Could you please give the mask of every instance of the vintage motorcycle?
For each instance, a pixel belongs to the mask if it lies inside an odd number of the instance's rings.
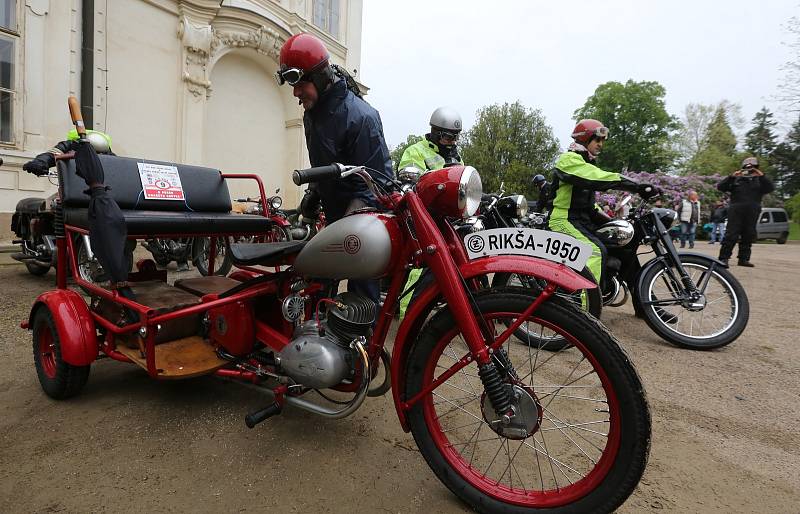
[[[608,256],[605,272],[607,276],[603,296],[605,305],[616,306],[624,304],[630,294],[636,314],[644,319],[653,331],[668,342],[688,349],[705,350],[721,347],[735,341],[746,327],[749,317],[749,302],[744,288],[723,263],[716,259],[698,253],[677,251],[668,230],[676,222],[677,214],[674,210],[661,208],[648,209],[644,198],[637,207],[631,210],[627,220],[613,220],[601,226],[596,233],[607,248]],[[641,245],[650,245],[654,257],[641,265],[639,259]],[[623,206],[631,202],[632,196],[627,196],[622,202]]]
[[[23,263],[30,274],[40,276],[46,274],[51,268],[56,266],[55,204],[58,194],[53,194],[46,198],[31,197],[22,199],[17,203],[11,222],[11,229],[17,237],[11,243],[20,245],[20,251],[12,254],[12,258]],[[87,234],[75,234],[73,244],[76,253],[77,271],[85,281],[96,282],[105,280],[102,268],[95,257]],[[131,241],[126,249],[130,267],[133,267],[133,252],[136,241]],[[51,183],[56,183],[57,177],[54,169],[47,176]],[[0,159],[0,165],[4,162]]]
[[[271,404],[245,418],[250,427],[278,413],[288,404],[334,419],[353,414],[363,403],[381,366],[385,370],[383,382],[370,391],[378,395],[390,389],[403,430],[411,431],[423,457],[440,480],[472,508],[485,512],[594,512],[615,510],[632,492],[644,472],[650,444],[650,416],[641,380],[617,341],[603,326],[554,295],[558,288],[572,292],[593,285],[562,263],[525,256],[536,234],[526,232],[526,245],[501,248],[516,255],[486,255],[473,238],[464,244],[448,220],[473,215],[481,198],[481,180],[475,168],[458,166],[427,173],[412,191],[401,192],[398,183],[377,184],[363,167],[332,165],[294,172],[296,185],[354,175],[367,183],[385,210],[359,210],[332,224],[308,242],[230,244],[230,254],[238,270],[229,277],[200,277],[169,285],[164,281],[150,284],[163,302],[165,291],[180,289],[192,298],[175,291],[175,306],[148,307],[141,288],[136,301],[78,279],[92,293],[92,305],[66,287],[64,264],[71,238],[56,241],[60,259],[58,289],[39,296],[24,327],[32,329],[35,365],[43,390],[55,399],[76,395],[86,382],[90,366],[100,351],[116,360],[139,364],[154,378],[183,378],[207,373],[241,379],[271,391]],[[410,265],[425,263],[436,280],[422,292],[397,329],[391,358],[384,345]],[[548,286],[537,296],[521,288],[482,289],[469,285],[480,277],[499,272],[527,274],[547,280]],[[375,304],[356,293],[337,293],[337,280],[378,278],[392,275],[390,292],[376,317]],[[510,335],[523,324],[533,331],[556,333],[570,341],[573,348],[544,356],[535,345],[518,343]],[[114,307],[139,313],[139,320],[122,326],[113,322]],[[289,265],[282,272],[266,273],[251,265]],[[156,277],[155,271],[130,276],[135,292],[137,280]],[[227,179],[252,178],[260,182],[256,175],[221,175]],[[118,161],[117,167],[135,166],[131,159]],[[71,174],[68,166],[61,165],[61,177]],[[85,230],[65,223],[66,232]],[[206,213],[189,213],[202,221]]]

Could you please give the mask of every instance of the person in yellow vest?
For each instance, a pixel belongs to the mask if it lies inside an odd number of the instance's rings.
[[[425,135],[424,139],[406,148],[399,162],[398,169],[413,167],[420,169],[422,173],[443,168],[455,164],[463,164],[457,148],[458,139],[462,129],[462,121],[458,112],[449,107],[439,107],[432,114],[430,120],[431,131]],[[416,288],[413,294],[403,297],[400,304],[400,316],[402,319],[410,302],[424,287],[429,280],[423,279]],[[422,273],[422,269],[416,268],[411,270],[406,285],[406,289],[418,281]]]

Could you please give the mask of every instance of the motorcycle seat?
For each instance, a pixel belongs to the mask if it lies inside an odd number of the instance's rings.
[[[142,183],[139,170],[140,159],[108,155],[99,155],[105,177],[105,184],[110,187],[109,194],[119,205],[127,225],[129,236],[189,235],[198,234],[251,234],[267,232],[272,228],[273,221],[263,216],[233,213],[230,195],[226,181],[219,170],[205,167],[147,160],[148,163],[175,167],[180,178],[185,200],[161,200],[144,198]],[[88,210],[89,198],[85,181],[77,175],[74,160],[58,162],[59,178],[63,193],[62,199],[66,224],[89,229]]]
[[[257,265],[274,266],[286,263],[284,261],[287,257],[298,254],[305,245],[306,241],[289,241],[287,242],[257,243],[235,243],[230,245],[230,254],[233,262],[238,265]]]

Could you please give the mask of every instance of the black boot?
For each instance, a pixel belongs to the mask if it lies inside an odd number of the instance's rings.
[[[744,261],[740,260],[738,263],[739,266],[748,267],[755,267],[755,265],[748,261]]]

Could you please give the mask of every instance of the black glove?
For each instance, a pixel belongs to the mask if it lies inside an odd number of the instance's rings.
[[[24,170],[37,176],[43,176],[48,174],[50,168],[55,165],[55,158],[53,154],[48,152],[46,152],[36,156],[33,160],[29,161],[23,165],[23,170]]]
[[[662,193],[655,185],[645,183],[641,183],[638,187],[638,194],[643,198],[648,198],[656,196]]]

